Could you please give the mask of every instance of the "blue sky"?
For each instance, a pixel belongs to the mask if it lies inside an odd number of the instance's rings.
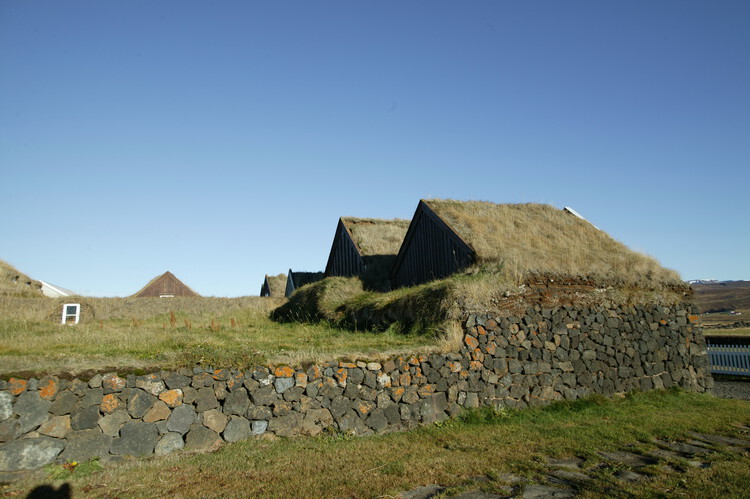
[[[257,295],[265,273],[324,269],[338,217],[411,218],[420,198],[432,197],[499,202],[539,202],[572,207],[615,238],[680,272],[683,278],[750,279],[750,1],[413,1],[409,2],[291,1],[0,1],[0,257],[31,276],[93,296],[128,296],[168,269],[203,296]]]

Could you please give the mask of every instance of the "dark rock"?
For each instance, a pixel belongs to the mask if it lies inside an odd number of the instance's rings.
[[[75,394],[68,390],[60,391],[48,410],[55,415],[61,415],[70,414],[79,399]]]
[[[159,439],[158,430],[154,424],[135,421],[124,424],[120,431],[120,437],[113,440],[110,451],[114,455],[124,455],[143,456],[153,454],[155,446]]]
[[[168,454],[176,450],[182,449],[185,445],[182,435],[178,433],[170,432],[163,435],[157,443],[155,447],[154,454],[158,456]]]
[[[374,409],[370,414],[365,421],[365,424],[376,432],[379,432],[385,429],[388,425],[388,420],[383,410],[381,409]]]
[[[106,456],[109,452],[113,441],[113,437],[104,435],[99,428],[70,432],[66,437],[67,444],[64,450],[60,455],[60,459],[64,461],[68,460],[87,461],[93,458]]]
[[[130,415],[134,418],[138,419],[143,417],[153,406],[158,399],[154,396],[140,389],[136,389],[131,392],[128,402],[127,408]]]
[[[178,433],[182,435],[188,432],[197,419],[197,415],[194,408],[191,406],[183,404],[175,408],[167,420],[167,427],[168,431]]]
[[[190,385],[192,380],[187,376],[182,375],[177,373],[170,373],[163,378],[163,380],[169,389],[182,389]]]
[[[38,392],[25,391],[18,396],[13,405],[13,410],[19,417],[20,433],[27,433],[37,428],[49,418],[48,410],[52,402],[42,399]]]
[[[99,406],[90,406],[82,409],[76,409],[72,412],[70,420],[71,428],[74,430],[83,430],[97,428],[100,416],[99,410]]]
[[[100,387],[98,388],[94,388],[86,391],[85,395],[81,398],[77,405],[81,408],[84,408],[96,405],[98,406],[102,401],[104,393],[103,389]]]
[[[219,407],[219,402],[213,389],[209,387],[204,388],[199,388],[196,398],[194,402],[196,406],[196,411],[200,413],[212,409]]]
[[[301,433],[302,423],[303,419],[301,414],[295,412],[290,414],[272,419],[269,423],[268,430],[273,431],[277,436],[290,437],[298,435]]]
[[[211,430],[200,424],[193,424],[190,428],[185,437],[185,450],[194,450],[204,452],[212,452],[218,449],[223,444],[221,437]]]
[[[5,391],[0,391],[0,421],[8,420],[13,414],[13,397],[9,392]]]
[[[240,387],[241,388],[236,388],[226,396],[223,407],[224,414],[231,415],[243,416],[246,412],[250,404],[249,396],[244,388]]]
[[[98,424],[104,434],[110,436],[114,437],[119,435],[119,431],[125,423],[132,421],[132,419],[128,413],[124,410],[120,410],[108,415],[107,415],[98,420]]]
[[[7,471],[28,470],[35,469],[53,462],[64,448],[65,441],[48,437],[38,437],[17,440],[6,443],[0,446],[0,471],[7,472]]]
[[[235,442],[249,438],[252,434],[250,423],[247,419],[239,416],[232,416],[230,420],[227,424],[222,434],[224,439],[228,442]]]
[[[250,392],[250,397],[253,403],[258,406],[269,406],[273,404],[279,400],[278,395],[273,386],[263,386],[257,389]],[[312,385],[308,385],[308,389],[309,387]]]
[[[264,406],[257,406],[251,405],[246,412],[245,417],[249,420],[270,420],[273,416],[271,408]]]

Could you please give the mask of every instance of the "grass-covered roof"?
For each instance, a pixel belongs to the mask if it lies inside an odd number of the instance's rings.
[[[41,290],[41,282],[32,279],[19,271],[5,261],[0,260],[0,296],[17,296],[40,297],[44,296]]]
[[[363,256],[380,255],[397,255],[410,223],[408,220],[396,219],[389,220],[366,218],[342,217],[341,220],[350,233],[354,242]]]
[[[474,251],[477,266],[501,268],[521,282],[526,277],[537,275],[590,279],[621,284],[657,288],[665,285],[683,285],[677,272],[662,267],[655,259],[628,248],[588,222],[560,209],[545,204],[498,204],[480,201],[462,201],[431,199],[424,202]]]

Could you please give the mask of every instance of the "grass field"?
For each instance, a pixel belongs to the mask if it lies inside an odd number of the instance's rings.
[[[233,299],[211,298],[152,299],[144,298],[80,298],[83,320],[76,326],[58,324],[63,300],[27,298],[0,298],[0,308],[5,318],[0,321],[0,375],[56,373],[67,377],[92,370],[124,372],[192,367],[197,364],[244,368],[268,363],[293,364],[333,360],[342,357],[376,359],[395,354],[410,354],[417,350],[427,352],[437,348],[438,342],[434,336],[405,335],[392,332],[372,333],[335,328],[325,323],[301,324],[272,322],[267,313],[284,301],[254,297]]]
[[[250,440],[226,446],[212,455],[192,455],[179,452],[165,457],[148,459],[129,459],[104,469],[94,463],[83,463],[71,471],[57,464],[0,490],[3,496],[21,496],[43,483],[57,488],[66,482],[76,497],[396,497],[400,492],[435,483],[449,487],[446,496],[469,490],[499,493],[506,483],[502,474],[511,473],[535,482],[550,471],[545,458],[583,458],[585,471],[593,479],[583,483],[580,497],[745,497],[750,487],[750,457],[747,453],[715,452],[702,459],[709,466],[696,469],[683,459],[668,459],[641,471],[648,479],[631,484],[618,481],[613,474],[628,467],[596,466],[602,461],[596,451],[628,450],[637,453],[652,446],[652,439],[685,439],[690,431],[727,435],[748,434],[739,426],[750,423],[750,403],[673,390],[633,394],[625,399],[610,400],[595,398],[508,413],[474,410],[459,419],[411,431],[364,438],[342,438],[334,435],[312,438]]]

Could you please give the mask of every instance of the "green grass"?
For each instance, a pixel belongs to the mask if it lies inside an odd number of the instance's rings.
[[[390,331],[379,334],[333,327],[326,323],[277,323],[268,318],[269,310],[283,301],[264,299],[225,299],[195,298],[179,300],[153,299],[81,299],[83,319],[77,326],[56,324],[56,315],[62,306],[53,300],[18,298],[6,303],[26,305],[26,312],[7,312],[12,317],[0,320],[0,375],[57,373],[77,374],[92,370],[112,370],[116,371],[174,369],[198,364],[242,368],[270,363],[291,365],[332,360],[341,357],[379,358],[396,354],[407,354],[436,348],[437,340],[432,336],[406,335]]]
[[[750,328],[743,328],[721,329],[711,329],[709,325],[703,328],[703,333],[705,337],[718,336],[736,336],[741,337],[750,336]]]
[[[582,497],[742,497],[750,488],[750,455],[717,451],[704,459],[711,465],[705,469],[694,469],[682,460],[665,462],[680,472],[655,466],[648,470],[651,478],[633,485],[618,483],[612,475],[619,467],[605,466],[598,470],[594,469],[602,462],[596,451],[629,450],[636,453],[652,446],[652,439],[686,439],[689,431],[747,436],[747,429],[739,426],[750,422],[750,402],[723,400],[699,394],[673,390],[633,394],[625,399],[611,400],[597,397],[540,408],[500,413],[486,409],[469,412],[457,419],[407,432],[361,438],[324,437],[285,439],[255,439],[228,445],[211,455],[174,454],[160,458],[130,459],[99,472],[79,475],[76,470],[61,480],[55,473],[36,475],[5,487],[3,494],[22,494],[43,483],[57,487],[68,482],[76,497],[237,497],[387,497],[428,484],[447,485],[449,495],[474,489],[496,494],[503,485],[502,473],[513,473],[534,481],[548,473],[545,457],[583,457],[586,472],[595,478],[583,486]]]

